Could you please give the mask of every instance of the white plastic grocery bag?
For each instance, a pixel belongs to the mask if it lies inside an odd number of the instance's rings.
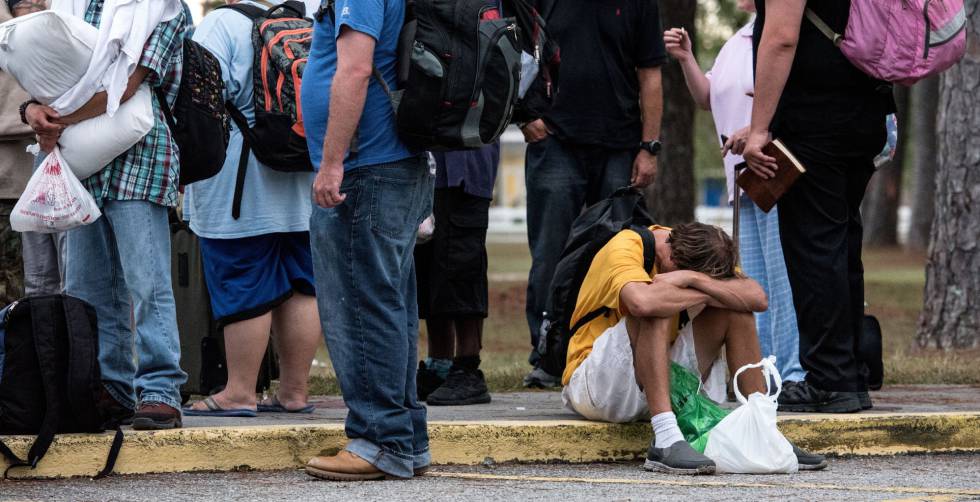
[[[717,472],[754,474],[777,473],[792,473],[798,471],[798,462],[792,446],[776,427],[777,399],[783,383],[775,366],[775,356],[770,356],[757,363],[744,366],[738,370],[733,378],[733,387],[740,406],[716,425],[709,434],[704,454],[716,463]],[[738,388],[738,376],[749,368],[762,368],[767,387],[766,395],[756,392],[746,400]],[[770,388],[770,380],[774,381],[777,389],[773,395]]]
[[[62,157],[59,149],[55,147],[31,177],[23,194],[16,204],[11,215],[11,226],[13,230],[21,232],[29,231],[44,233],[51,233],[67,230],[91,223],[100,217],[101,213],[95,201],[78,179],[70,170]]]

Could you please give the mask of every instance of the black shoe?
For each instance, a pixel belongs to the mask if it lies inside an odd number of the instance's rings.
[[[427,368],[424,361],[420,361],[417,373],[416,388],[417,386],[417,397],[418,401],[426,401],[429,395],[438,388],[445,382],[444,378],[440,377],[436,371]]]
[[[862,410],[868,410],[873,408],[873,404],[872,400],[868,391],[863,391],[861,392],[857,392],[857,397],[860,403]]]
[[[105,421],[104,428],[113,429],[120,425],[131,425],[134,417],[134,410],[126,407],[120,403],[103,387],[101,390],[97,405]]]
[[[792,412],[839,413],[851,413],[860,411],[862,408],[856,392],[839,392],[822,390],[813,386],[804,380],[803,382],[789,382],[785,384],[778,398],[778,410]]]
[[[797,458],[800,471],[815,471],[824,469],[829,465],[824,455],[811,453],[804,450],[791,443],[793,451]]]
[[[644,466],[644,470],[672,474],[698,475],[715,473],[716,465],[711,459],[693,449],[686,441],[681,440],[666,448],[656,448],[652,440]]]
[[[443,384],[429,395],[427,401],[428,405],[443,406],[482,404],[491,402],[491,400],[483,373],[479,370],[467,370],[453,366]]]
[[[526,388],[539,388],[544,389],[560,387],[561,385],[561,380],[557,377],[550,374],[540,368],[536,367],[523,379],[523,386]]]

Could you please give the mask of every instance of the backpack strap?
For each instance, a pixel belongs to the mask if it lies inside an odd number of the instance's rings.
[[[172,110],[167,102],[165,93],[161,87],[154,87],[153,92],[164,115],[168,126],[173,134],[176,130],[176,122]]]
[[[227,4],[216,7],[215,10],[224,9],[229,9],[237,12],[247,17],[253,21],[266,15],[267,10],[256,6],[242,3],[236,3],[234,4]]]
[[[66,396],[73,416],[79,425],[94,431],[103,429],[103,421],[95,401],[101,381],[98,359],[98,329],[90,320],[88,307],[73,298],[65,297],[61,301],[64,314],[68,346]],[[94,318],[94,312],[90,312]]]
[[[839,47],[844,38],[843,35],[837,33],[828,25],[814,12],[809,8],[805,8],[805,17],[826,37],[831,40],[834,45]]]
[[[112,473],[123,443],[124,435],[118,424],[115,426],[115,432],[109,453],[108,453],[106,462],[103,468],[93,479],[101,479]]]
[[[232,119],[242,134],[242,146],[239,161],[239,165],[236,177],[235,190],[233,196],[232,215],[235,220],[240,218],[245,178],[247,170],[250,152],[249,137],[247,133],[250,129],[248,122],[244,115],[231,101],[226,101],[226,107]]]

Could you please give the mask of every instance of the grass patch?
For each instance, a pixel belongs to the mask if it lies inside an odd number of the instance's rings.
[[[924,352],[918,349],[915,340],[918,319],[922,304],[925,256],[909,255],[899,250],[885,249],[870,249],[865,252],[867,313],[877,316],[882,325],[886,384],[980,384],[980,367],[975,362],[980,354]],[[491,392],[522,391],[521,381],[530,369],[526,361],[530,345],[524,309],[526,283],[510,280],[515,277],[525,277],[531,265],[527,245],[523,243],[489,243],[488,248],[490,276],[506,277],[508,281],[490,283],[490,314],[485,327],[482,369],[486,375]],[[311,394],[336,394],[340,392],[325,350],[321,347],[311,379]],[[423,322],[420,337],[420,357],[425,357],[426,335]]]

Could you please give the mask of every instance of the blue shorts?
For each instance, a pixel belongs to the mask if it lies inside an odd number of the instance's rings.
[[[200,242],[204,272],[214,318],[219,326],[259,317],[269,312],[290,298],[294,292],[310,296],[315,296],[312,258],[309,232],[278,233],[235,239],[217,239],[201,238]]]

